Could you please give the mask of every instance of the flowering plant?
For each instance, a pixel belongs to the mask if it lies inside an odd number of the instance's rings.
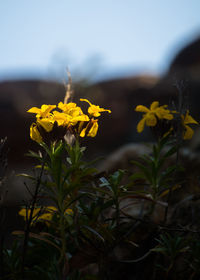
[[[180,148],[184,140],[191,139],[193,135],[193,130],[190,126],[199,123],[190,115],[188,109],[184,113],[177,110],[170,110],[167,105],[159,105],[159,101],[153,101],[149,108],[139,104],[135,110],[143,115],[137,126],[137,133],[144,131],[145,125],[158,135],[149,154],[145,154],[138,160],[132,160],[134,171],[120,169],[110,173],[100,172],[93,166],[93,162],[84,161],[83,156],[86,148],[81,146],[82,137],[95,137],[98,131],[98,120],[102,113],[112,111],[93,104],[85,98],[79,100],[88,104],[87,113],[74,102],[60,102],[56,105],[45,105],[29,108],[28,113],[35,114],[36,118],[30,128],[30,136],[32,140],[38,143],[40,149],[38,153],[32,151],[28,154],[37,161],[34,176],[23,174],[26,178],[30,179],[35,187],[31,189],[26,185],[31,195],[30,199],[24,202],[18,214],[24,223],[23,230],[17,230],[13,232],[16,238],[12,245],[0,250],[0,273],[1,279],[10,279],[23,280],[27,279],[64,280],[113,279],[117,280],[133,278],[158,280],[162,278],[169,279],[190,279],[199,279],[200,247],[199,242],[195,242],[195,237],[198,232],[172,221],[176,208],[185,203],[185,198],[174,205],[172,201],[175,193],[185,185],[187,172],[179,165]],[[184,273],[182,277],[175,267],[184,267]],[[180,257],[183,263],[178,263]],[[145,270],[140,269],[145,266]]]

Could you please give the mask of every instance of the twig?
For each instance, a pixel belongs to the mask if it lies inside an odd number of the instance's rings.
[[[24,278],[24,274],[25,260],[28,246],[28,242],[30,231],[30,229],[31,223],[33,219],[33,213],[37,200],[39,189],[40,186],[45,164],[46,154],[45,156],[42,165],[40,173],[37,179],[37,182],[35,190],[33,197],[32,202],[30,209],[30,215],[27,219],[26,227],[24,235],[23,249],[22,254],[22,258],[21,273],[22,279],[26,279]]]
[[[68,84],[64,83],[66,91],[65,97],[64,100],[64,104],[67,104],[68,103],[71,98],[72,100],[73,95],[72,84],[72,80],[71,75],[69,69],[67,69],[68,83],[66,83]]]

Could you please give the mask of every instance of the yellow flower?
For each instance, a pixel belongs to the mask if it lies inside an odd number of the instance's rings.
[[[185,130],[183,134],[183,139],[186,140],[191,139],[194,133],[193,129],[187,124],[198,124],[198,122],[192,118],[193,117],[189,115],[189,111],[187,110],[185,117],[184,115],[181,115],[183,125]]]
[[[56,215],[58,211],[59,210],[55,207],[53,206],[49,206],[42,209],[41,207],[40,207],[33,209],[33,211],[32,224],[40,221],[44,222],[48,225],[50,225],[50,223],[49,223],[52,219],[55,213]],[[25,220],[30,218],[31,209],[27,209],[23,208],[19,211],[19,215],[23,216]],[[73,210],[69,208],[67,209],[66,209],[64,214],[72,216],[73,214]]]
[[[33,113],[37,114],[36,115],[36,118],[44,118],[48,117],[50,112],[55,108],[56,108],[56,105],[47,105],[45,104],[40,107],[42,108],[33,107],[26,112]]]
[[[144,112],[143,118],[140,120],[137,126],[137,130],[139,134],[140,133],[144,130],[145,123],[148,126],[155,126],[157,123],[157,119],[163,119],[172,120],[173,118],[173,114],[169,111],[171,110],[166,109],[167,107],[167,105],[159,106],[159,102],[158,101],[154,101],[150,106],[150,108],[149,110],[146,106],[140,105],[138,105],[135,110],[137,112]]]
[[[36,124],[34,123],[32,123],[30,129],[30,135],[31,139],[39,143],[43,142],[42,141],[42,138],[39,132]]]
[[[80,133],[80,137],[85,137],[87,133],[87,136],[91,137],[95,137],[97,133],[98,129],[98,120],[91,119],[90,121],[84,129],[82,129],[82,131]]]
[[[111,113],[111,110],[106,109],[102,108],[99,107],[99,106],[91,104],[90,101],[89,101],[86,99],[80,99],[80,101],[84,101],[88,103],[89,103],[90,107],[88,108],[88,112],[91,116],[95,117],[99,117],[101,115],[100,112],[102,112],[106,111],[110,113]]]

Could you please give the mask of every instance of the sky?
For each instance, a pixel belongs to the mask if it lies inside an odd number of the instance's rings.
[[[65,76],[67,66],[73,76],[88,76],[92,79],[104,79],[112,76],[129,75],[136,73],[146,73],[159,74],[164,72],[179,49],[200,34],[200,0],[96,0],[0,0],[0,80],[12,78],[23,78],[36,77],[61,79]]]

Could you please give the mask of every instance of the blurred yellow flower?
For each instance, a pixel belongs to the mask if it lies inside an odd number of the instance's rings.
[[[27,209],[23,208],[19,211],[19,215],[23,217],[25,221],[26,220],[30,219],[30,217],[31,209]],[[41,211],[41,208],[35,208],[34,210],[33,208],[32,220],[32,224],[37,220],[39,212]]]
[[[106,109],[102,108],[100,108],[100,106],[95,105],[91,104],[91,102],[86,99],[80,99],[80,101],[84,101],[88,103],[89,103],[90,107],[88,108],[88,112],[91,116],[95,117],[99,117],[101,115],[100,112],[102,112],[106,111],[110,113],[111,113],[111,110]]]
[[[173,114],[169,111],[171,110],[166,109],[167,107],[167,105],[159,106],[159,102],[158,101],[154,101],[150,106],[150,109],[145,106],[141,105],[138,105],[135,109],[136,112],[141,112],[145,113],[143,116],[143,117],[139,122],[137,126],[137,130],[139,134],[140,133],[144,130],[145,123],[148,126],[155,126],[157,123],[157,119],[163,119],[172,120],[173,118]]]
[[[184,140],[188,140],[191,139],[194,133],[193,129],[187,124],[198,124],[198,122],[197,121],[193,119],[191,115],[189,115],[189,111],[187,110],[185,117],[184,115],[181,115],[183,125],[185,130],[183,134],[183,138]]]
[[[43,222],[44,222],[48,225],[50,225],[50,223],[49,223],[52,219],[55,213],[56,215],[58,211],[58,210],[56,207],[52,206],[46,206],[48,207],[43,207],[45,208],[40,207],[33,209],[33,211],[32,224],[40,221]],[[23,208],[19,211],[19,215],[23,216],[24,220],[26,220],[30,218],[31,209],[27,209]],[[68,215],[72,216],[73,214],[73,210],[69,208],[65,210],[65,215]]]
[[[65,210],[65,215],[69,215],[72,216],[73,214],[74,213],[72,209],[69,208]]]
[[[56,105],[47,105],[45,104],[40,107],[42,108],[33,107],[26,112],[33,113],[37,114],[36,115],[36,118],[44,118],[48,117],[50,112],[55,108],[56,108]]]

